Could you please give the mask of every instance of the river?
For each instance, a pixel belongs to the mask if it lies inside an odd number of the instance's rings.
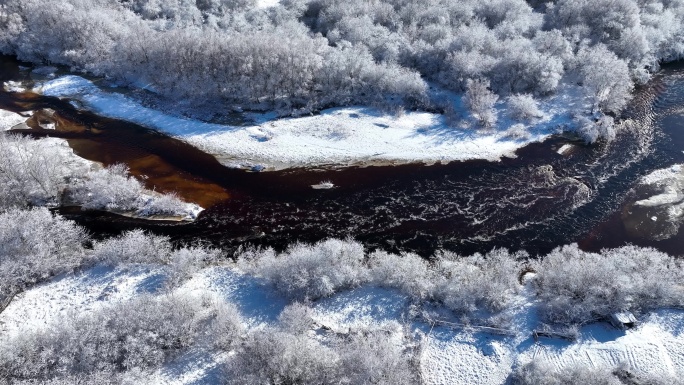
[[[648,85],[640,87],[623,117],[635,122],[610,144],[587,145],[568,136],[559,135],[519,150],[516,157],[497,162],[477,161],[455,162],[444,165],[409,165],[325,170],[295,169],[275,172],[253,173],[223,167],[211,156],[181,141],[131,123],[102,117],[78,109],[68,101],[29,93],[0,92],[0,108],[16,111],[53,108],[60,123],[57,131],[34,129],[20,131],[37,137],[47,135],[66,138],[77,154],[103,164],[126,163],[135,176],[145,176],[144,183],[158,191],[176,191],[186,199],[208,207],[194,223],[154,222],[71,208],[59,209],[61,213],[86,227],[97,236],[106,236],[137,227],[168,236],[179,242],[203,241],[231,250],[244,245],[271,246],[280,249],[295,241],[313,242],[329,237],[355,238],[370,248],[414,252],[428,257],[440,248],[467,254],[487,251],[494,247],[526,250],[533,254],[545,253],[556,246],[576,242],[589,251],[631,243],[652,247],[677,255],[684,253],[684,236],[680,233],[659,242],[626,230],[623,220],[625,207],[634,199],[633,187],[640,177],[658,169],[684,162],[684,122],[681,115],[684,102],[684,64],[666,65]],[[5,57],[0,60],[0,80],[27,80],[29,71],[20,71],[17,60]],[[316,191],[310,185],[330,179],[338,188]]]

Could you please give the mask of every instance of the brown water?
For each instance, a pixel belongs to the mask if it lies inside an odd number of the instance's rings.
[[[224,168],[212,157],[183,142],[151,130],[127,122],[104,118],[85,111],[80,111],[67,102],[56,98],[46,97],[31,92],[17,93],[0,92],[0,108],[17,112],[29,110],[37,111],[27,122],[31,129],[18,129],[13,132],[39,137],[46,136],[64,138],[78,156],[101,163],[106,166],[119,163],[127,164],[131,173],[145,183],[146,187],[164,193],[175,192],[188,201],[195,202],[204,207],[209,207],[230,197],[226,188],[204,176],[223,172]],[[27,75],[13,71],[9,71],[0,76],[6,80],[9,74],[14,80]],[[46,130],[41,128],[40,121],[56,123],[56,130]],[[54,115],[44,113],[45,109],[55,110]],[[3,68],[7,68],[7,59]]]
[[[203,240],[230,249],[245,243],[280,248],[295,241],[315,241],[328,237],[353,237],[369,246],[398,251],[415,251],[428,256],[440,247],[464,253],[507,247],[540,253],[562,244],[577,242],[584,248],[593,250],[630,243],[654,246],[674,254],[682,254],[684,247],[681,234],[664,241],[651,241],[631,236],[623,224],[620,213],[631,197],[630,191],[639,176],[684,160],[684,128],[675,110],[684,104],[684,84],[681,66],[672,66],[638,92],[627,114],[638,123],[610,145],[588,146],[560,136],[520,149],[517,158],[496,163],[481,161],[457,162],[446,165],[409,165],[386,167],[352,168],[336,171],[291,170],[265,173],[250,173],[223,167],[212,157],[183,142],[131,123],[105,118],[77,109],[66,101],[30,94],[0,93],[0,108],[18,110],[49,108],[56,110],[58,131],[33,130],[24,131],[36,136],[47,135],[65,137],[80,156],[106,164],[126,163],[136,176],[143,176],[147,186],[163,192],[176,191],[183,197],[209,208],[193,224],[175,225],[130,219],[104,213],[65,209],[61,211],[101,236],[140,226],[179,241]],[[27,74],[17,70],[17,63],[5,58],[1,76],[7,79],[20,79]],[[310,185],[329,179],[338,187],[330,190],[313,190]],[[575,145],[569,155],[560,155],[555,150],[567,143]]]

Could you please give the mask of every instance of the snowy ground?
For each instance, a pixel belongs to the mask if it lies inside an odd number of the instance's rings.
[[[0,130],[8,130],[15,126],[24,122],[28,119],[27,118],[19,114],[13,112],[0,109]]]
[[[12,81],[7,81],[2,84],[5,91],[14,92],[22,92],[26,90],[21,83],[22,82]]]
[[[419,320],[412,321],[412,328],[426,335],[421,356],[422,374],[426,384],[503,384],[513,367],[534,359],[547,361],[557,368],[577,364],[593,367],[612,367],[625,363],[638,372],[654,374],[663,377],[684,375],[684,311],[664,310],[650,314],[635,330],[619,331],[601,322],[581,328],[579,341],[573,343],[561,340],[542,338],[536,343],[531,337],[532,329],[536,324],[535,303],[524,288],[519,297],[520,305],[511,311],[513,336],[504,336],[471,330],[463,330],[428,324]],[[0,316],[0,338],[57,323],[67,314],[83,314],[106,305],[128,301],[141,293],[159,291],[164,285],[165,270],[162,266],[138,266],[128,267],[95,267],[80,274],[63,276],[20,294]],[[279,313],[287,304],[286,300],[258,280],[229,267],[212,267],[198,273],[174,292],[181,294],[223,298],[236,304],[250,329],[275,322]],[[408,312],[409,304],[407,298],[396,291],[373,287],[360,287],[313,303],[316,322],[337,331],[368,325],[397,325]],[[149,378],[149,384],[212,384],[216,379],[217,364],[231,358],[226,354],[214,356],[204,354],[200,349],[191,351],[175,360]]]
[[[362,107],[332,108],[310,117],[276,119],[272,114],[252,115],[256,122],[253,126],[241,127],[208,123],[170,115],[146,107],[112,89],[103,89],[79,76],[69,75],[46,81],[33,90],[47,95],[70,98],[78,101],[80,105],[101,115],[131,121],[181,138],[215,156],[227,166],[248,168],[259,165],[269,170],[303,166],[358,165],[408,163],[431,163],[473,159],[499,160],[503,157],[514,157],[516,150],[532,142],[543,140],[570,121],[569,111],[580,108],[582,98],[574,97],[576,90],[560,91],[557,96],[541,104],[543,116],[526,124],[523,136],[515,135],[514,122],[505,115],[506,104],[498,104],[499,120],[497,127],[487,130],[476,129],[474,123],[468,123],[467,113],[459,105],[461,100],[456,100],[456,113],[466,117],[457,127],[449,127],[442,115],[423,112],[407,112],[400,116],[388,115],[372,108]]]
[[[266,8],[273,7],[279,4],[280,2],[280,0],[257,0],[257,2],[256,3],[258,8]]]

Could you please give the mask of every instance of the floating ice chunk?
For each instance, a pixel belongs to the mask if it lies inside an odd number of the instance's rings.
[[[314,189],[331,189],[335,187],[335,185],[330,181],[323,181],[318,184],[312,185],[310,186]]]

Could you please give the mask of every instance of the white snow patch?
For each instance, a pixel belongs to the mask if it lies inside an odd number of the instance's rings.
[[[535,343],[531,332],[540,326],[536,304],[529,283],[531,276],[517,300],[518,304],[510,309],[511,329],[518,334],[513,337],[499,336],[473,330],[459,330],[436,326],[427,334],[426,343],[421,362],[422,373],[426,384],[472,384],[495,385],[503,384],[513,368],[537,359],[549,362],[558,369],[577,364],[590,367],[611,369],[624,363],[637,372],[652,374],[662,377],[683,375],[684,368],[684,310],[661,310],[644,319],[637,328],[625,331],[617,330],[606,323],[597,323],[585,326],[580,331],[578,339],[575,343],[559,339],[541,338]]]
[[[314,320],[319,324],[338,332],[346,333],[351,329],[365,328],[386,323],[390,321],[400,321],[408,309],[409,301],[408,297],[392,290],[374,287],[362,287],[349,291],[340,293],[332,297],[320,300],[313,305],[315,312]]]
[[[547,138],[558,125],[566,121],[561,106],[567,103],[567,95],[561,95],[544,105],[545,115],[531,126],[529,137],[524,139],[511,138],[506,130],[513,123],[502,117],[497,128],[490,130],[478,130],[471,128],[448,127],[442,115],[423,112],[409,112],[399,116],[387,115],[373,108],[361,107],[334,108],[326,110],[315,116],[272,120],[272,114],[262,115],[259,123],[250,127],[240,127],[208,123],[169,115],[143,106],[123,95],[101,89],[91,82],[78,76],[69,75],[42,83],[36,90],[46,95],[76,99],[86,108],[105,116],[127,120],[179,137],[215,156],[224,164],[235,167],[251,167],[259,164],[271,168],[283,168],[301,166],[344,165],[386,163],[431,163],[473,159],[499,160],[503,157],[513,157],[516,150],[530,143]]]
[[[14,81],[10,80],[3,83],[3,87],[5,91],[12,92],[22,92],[26,91],[26,89],[21,82]]]
[[[17,113],[5,110],[0,109],[0,130],[8,130],[18,124],[25,122],[27,118]]]
[[[268,8],[276,6],[280,3],[280,0],[257,0],[257,7],[260,8]]]
[[[681,217],[684,213],[684,169],[681,164],[676,164],[668,168],[657,170],[641,178],[639,182],[642,185],[651,185],[659,188],[660,192],[647,198],[635,202],[634,204],[638,206],[650,207],[667,206],[667,214],[670,220],[675,220]]]
[[[422,375],[426,384],[444,385],[451,384],[503,384],[510,371],[514,359],[512,350],[490,336],[477,336],[467,333],[454,334],[450,329],[436,327],[429,336],[421,359]]]
[[[684,338],[682,334],[681,311],[661,311],[656,313],[643,322],[638,328],[623,332],[616,330],[606,323],[600,323],[587,326],[581,329],[582,337],[578,342],[573,344],[542,344],[536,345],[521,354],[520,361],[525,362],[533,358],[543,360],[550,363],[559,369],[571,365],[610,368],[625,364],[638,372],[650,374],[661,377],[681,376],[684,370],[681,357],[684,353]],[[673,330],[670,317],[681,319]],[[673,348],[673,344],[680,345]]]
[[[567,155],[573,150],[575,146],[571,144],[563,144],[557,151],[557,153],[561,155]]]
[[[225,267],[216,267],[206,269],[194,277],[185,287],[198,291],[209,292],[237,305],[248,326],[257,326],[262,324],[275,322],[281,312],[289,302],[271,288],[258,279],[243,273],[236,269]]]
[[[15,335],[25,331],[42,329],[70,315],[87,313],[98,309],[108,304],[118,303],[128,301],[137,295],[144,292],[153,292],[160,287],[163,282],[163,270],[160,266],[108,267],[99,266],[88,270],[81,274],[63,276],[19,294],[15,297],[9,305],[0,315],[0,333],[3,337]]]

